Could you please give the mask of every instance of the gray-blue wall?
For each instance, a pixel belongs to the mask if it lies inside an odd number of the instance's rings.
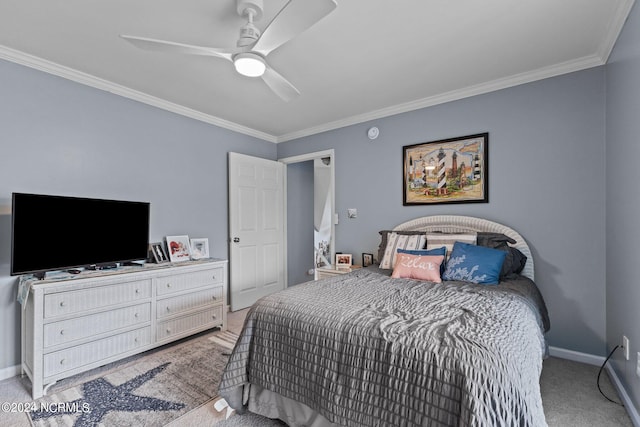
[[[0,336],[0,371],[19,364],[19,307],[15,302],[16,280],[8,276],[10,251],[10,195],[13,190],[151,201],[152,205],[151,240],[173,233],[209,238],[213,256],[227,257],[227,151],[233,151],[273,159],[334,148],[336,172],[337,251],[356,254],[375,251],[379,241],[377,231],[419,216],[445,213],[480,216],[509,225],[522,233],[531,245],[536,262],[536,280],[548,304],[552,323],[549,341],[552,346],[603,356],[626,335],[631,339],[632,355],[640,350],[639,314],[640,288],[634,281],[636,225],[640,212],[635,179],[640,123],[640,18],[636,4],[608,65],[328,132],[276,145],[150,107],[8,62],[0,61],[0,320],[3,326]],[[489,131],[489,204],[402,206],[402,145]],[[637,402],[640,392],[635,374],[635,358],[623,363],[617,355],[614,365]],[[380,128],[381,136],[371,143],[366,137],[366,129],[374,124]],[[358,219],[347,220],[346,208],[358,208]]]
[[[9,276],[10,248],[10,207],[12,191],[149,201],[151,205],[150,239],[159,242],[166,235],[179,234],[209,238],[211,256],[227,258],[227,152],[232,151],[276,160],[277,145],[243,135],[171,113],[15,64],[0,60],[0,325],[0,371],[18,365],[20,360],[20,310],[16,301],[16,278]]]
[[[620,344],[624,334],[630,339],[630,361],[624,360],[622,351],[618,350],[613,358],[613,366],[633,401],[640,402],[640,381],[635,372],[640,350],[640,275],[636,275],[638,266],[638,242],[640,238],[640,189],[637,164],[640,158],[640,7],[636,3],[630,15],[607,66],[607,130],[606,134],[607,168],[607,222],[606,226],[607,264],[607,341],[609,350]],[[635,406],[640,409],[638,402]]]
[[[315,268],[314,263],[314,160],[305,161],[287,165],[287,269],[288,273],[287,280],[290,286],[313,280],[313,276],[308,275],[309,270]]]
[[[536,263],[536,281],[548,304],[552,326],[548,337],[550,345],[596,355],[605,354],[605,197],[605,68],[597,68],[545,80],[324,133],[289,142],[278,144],[278,157],[285,157],[334,148],[336,173],[336,209],[340,217],[336,230],[336,250],[359,255],[363,252],[376,253],[379,242],[379,231],[416,217],[437,214],[456,214],[478,216],[508,225],[519,231],[530,244]],[[406,145],[472,134],[489,131],[489,203],[427,206],[402,206],[402,146]],[[380,127],[380,137],[372,142],[366,137],[366,129],[373,125]],[[358,218],[350,220],[346,218],[348,208],[358,208]]]

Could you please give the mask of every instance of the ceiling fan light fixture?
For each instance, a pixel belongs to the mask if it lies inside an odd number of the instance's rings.
[[[234,65],[237,72],[245,76],[252,77],[259,77],[263,75],[266,69],[266,64],[263,58],[253,53],[240,53],[233,58]]]

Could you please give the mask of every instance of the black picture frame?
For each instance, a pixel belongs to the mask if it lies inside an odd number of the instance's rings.
[[[373,265],[374,261],[373,254],[369,253],[362,253],[362,265],[363,267],[367,267],[371,265]]]
[[[149,247],[152,257],[153,261],[158,264],[169,262],[169,258],[163,242],[150,243]]]
[[[403,205],[421,205],[467,203],[488,203],[488,149],[489,133],[481,133],[471,135],[403,146]]]

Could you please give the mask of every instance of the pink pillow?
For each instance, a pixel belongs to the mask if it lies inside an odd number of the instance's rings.
[[[440,274],[440,267],[445,257],[441,255],[414,255],[402,253],[397,253],[396,264],[391,277],[396,278],[408,278],[428,281],[438,283],[442,282]]]

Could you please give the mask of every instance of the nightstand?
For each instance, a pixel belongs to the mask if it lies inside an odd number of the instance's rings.
[[[349,268],[336,268],[332,264],[332,266],[321,267],[316,269],[317,275],[317,280],[318,280],[348,273],[354,270],[361,268],[361,265],[353,265]]]

